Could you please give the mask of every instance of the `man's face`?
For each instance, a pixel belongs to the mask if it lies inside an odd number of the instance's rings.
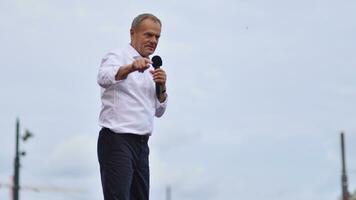
[[[150,19],[145,19],[134,29],[130,29],[131,39],[131,45],[139,52],[141,56],[146,57],[147,57],[152,54],[153,54],[157,46],[161,31],[161,27],[160,24]]]

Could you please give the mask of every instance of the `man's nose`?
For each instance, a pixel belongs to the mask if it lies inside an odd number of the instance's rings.
[[[152,37],[150,41],[151,42],[155,44],[157,44],[158,40],[154,37]]]

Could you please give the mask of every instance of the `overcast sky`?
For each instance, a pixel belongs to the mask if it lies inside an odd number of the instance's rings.
[[[129,42],[129,30],[132,19],[140,13],[149,12],[159,17],[163,24],[161,38],[156,54],[161,55],[168,78],[169,105],[164,117],[155,121],[155,130],[150,140],[151,188],[151,200],[164,200],[167,185],[172,186],[172,200],[218,200],[235,199],[258,200],[336,200],[341,193],[340,176],[341,169],[340,160],[339,133],[343,130],[346,134],[347,160],[351,192],[356,189],[356,39],[356,2],[352,0],[286,0],[182,1],[92,1],[0,0],[0,93],[0,183],[10,184],[13,171],[15,124],[17,116],[21,121],[21,133],[29,128],[36,136],[20,146],[28,152],[22,159],[21,184],[25,187],[21,194],[22,200],[102,200],[101,186],[96,153],[96,145],[99,128],[97,121],[100,108],[100,89],[96,82],[97,71],[102,57],[111,49],[124,46]],[[8,188],[0,187],[0,200],[10,200]],[[39,192],[30,191],[28,187],[37,187]]]

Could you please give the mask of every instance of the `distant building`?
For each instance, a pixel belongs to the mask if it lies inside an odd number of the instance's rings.
[[[350,194],[350,196],[349,200],[356,200],[356,191],[352,194]]]
[[[351,192],[349,197],[348,200],[356,200],[356,191],[352,194]],[[340,196],[339,200],[343,200],[342,196],[341,198]]]

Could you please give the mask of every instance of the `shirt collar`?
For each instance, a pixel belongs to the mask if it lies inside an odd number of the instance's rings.
[[[138,57],[142,57],[133,46],[129,43],[126,48],[126,51],[128,55],[130,58],[134,58],[134,59]]]

